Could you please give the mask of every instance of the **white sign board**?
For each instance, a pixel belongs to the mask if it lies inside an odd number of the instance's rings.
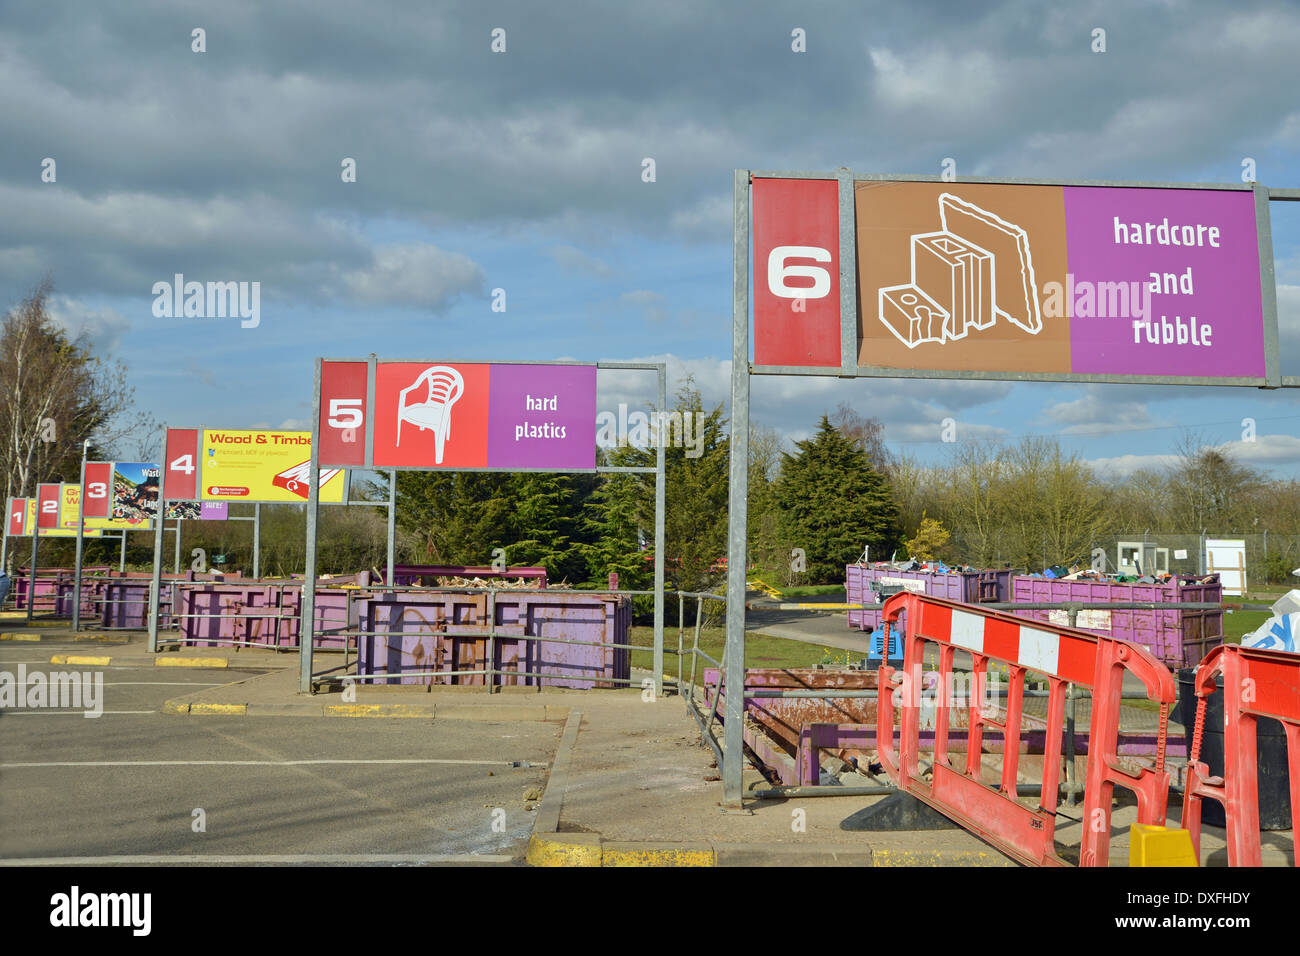
[[[1206,539],[1205,569],[1207,574],[1219,574],[1224,595],[1244,595],[1247,587],[1245,541],[1240,539]]]

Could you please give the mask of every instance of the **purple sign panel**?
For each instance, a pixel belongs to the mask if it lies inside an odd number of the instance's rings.
[[[202,502],[201,512],[200,516],[202,520],[215,520],[224,521],[228,519],[228,503],[224,502]]]
[[[494,365],[490,366],[487,463],[492,468],[586,469],[595,467],[596,366]]]
[[[861,319],[859,365],[904,369],[1114,376],[1265,379],[1266,369],[1259,244],[1253,190],[969,183],[860,183],[855,184]]]
[[[1131,291],[1128,314],[1081,316],[1076,309],[1070,325],[1071,371],[1083,374],[1148,374],[1217,377],[1263,377],[1265,372],[1260,269],[1254,198],[1250,191],[1064,187],[1064,198],[1069,272],[1075,288],[1109,291],[1121,285]]]

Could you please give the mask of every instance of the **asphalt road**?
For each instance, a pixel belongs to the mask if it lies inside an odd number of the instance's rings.
[[[61,646],[49,642],[0,646],[0,672],[66,671],[103,672],[103,715],[90,720],[78,710],[19,708],[0,711],[0,862],[182,862],[192,855],[225,862],[508,863],[522,859],[536,812],[525,810],[525,789],[544,786],[559,736],[559,726],[537,722],[498,723],[459,721],[285,717],[176,717],[158,712],[164,701],[198,687],[248,676],[215,670],[49,665],[51,653],[96,653],[84,644]],[[535,766],[510,768],[518,760]]]

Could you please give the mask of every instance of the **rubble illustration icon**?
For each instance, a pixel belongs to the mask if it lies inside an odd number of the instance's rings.
[[[435,462],[441,465],[444,455],[444,445],[451,435],[451,409],[464,392],[464,379],[457,369],[447,366],[434,366],[424,370],[411,385],[401,390],[399,395],[396,445],[400,446],[402,422],[408,422],[415,425],[422,431],[427,429],[433,431],[435,440]],[[425,386],[425,396],[423,401],[407,404],[407,395],[421,387]]]
[[[909,349],[925,342],[943,343],[966,337],[971,330],[984,330],[1003,319],[1034,335],[1042,330],[1042,319],[1028,238],[1025,229],[947,192],[939,197],[941,231],[911,235],[911,282],[878,289],[879,319]]]

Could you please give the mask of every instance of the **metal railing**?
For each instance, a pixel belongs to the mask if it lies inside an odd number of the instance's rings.
[[[1076,627],[1079,612],[1086,610],[1194,610],[1221,609],[1223,604],[1211,602],[1063,602],[1000,602],[980,603],[978,607],[1005,610],[1064,610],[1069,615],[1069,627]],[[1076,805],[1085,788],[1078,778],[1076,736],[1078,700],[1091,698],[1090,690],[1070,684],[1067,688],[1063,763],[1066,779],[1061,785],[1068,806]],[[878,690],[774,690],[755,688],[743,692],[745,699],[878,699]],[[797,790],[802,797],[823,789],[826,795],[864,795],[891,791],[888,787],[822,787],[812,784],[794,788],[784,787],[770,788],[761,794],[768,799],[787,795]],[[1204,656],[1208,642],[1222,643],[1223,636],[1219,633],[1184,642],[1200,646],[1200,657]],[[711,663],[719,669],[719,688],[713,695],[712,715],[722,694],[722,668],[718,661],[700,652]],[[1148,700],[1146,692],[1127,691],[1121,693],[1121,699]],[[853,604],[853,609],[882,610],[884,603]],[[1025,688],[1024,697],[1048,697],[1050,692]],[[888,639],[882,639],[882,658],[888,660]],[[817,606],[808,603],[799,609],[814,611]]]

